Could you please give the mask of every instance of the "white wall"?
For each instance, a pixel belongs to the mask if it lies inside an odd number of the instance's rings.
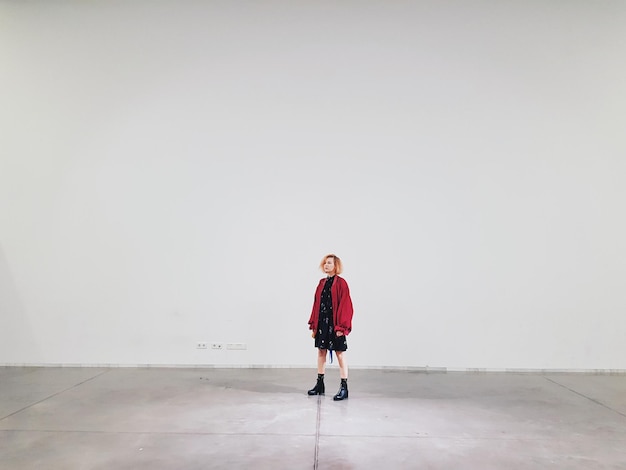
[[[0,364],[176,364],[313,366],[315,355],[307,326],[321,256],[332,251],[343,257],[356,311],[349,343],[352,365],[478,368],[626,369],[626,224],[625,220],[626,182],[626,4],[622,1],[287,1],[38,1],[0,1]],[[247,351],[196,350],[196,341],[246,342]]]

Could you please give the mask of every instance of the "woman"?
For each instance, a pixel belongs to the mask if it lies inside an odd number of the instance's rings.
[[[348,399],[348,389],[347,385],[348,369],[346,358],[347,343],[346,336],[350,333],[352,324],[353,308],[347,282],[338,275],[343,271],[341,261],[335,254],[330,254],[323,257],[320,267],[327,277],[320,280],[315,294],[312,312],[309,321],[309,328],[315,341],[315,346],[318,350],[317,358],[318,372],[317,382],[314,388],[308,391],[309,395],[325,394],[324,376],[327,352],[331,350],[331,361],[333,351],[335,351],[339,364],[341,380],[340,389],[333,399],[336,401]]]

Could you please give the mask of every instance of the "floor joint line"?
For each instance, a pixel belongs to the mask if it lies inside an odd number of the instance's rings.
[[[575,390],[563,384],[559,383],[554,380],[547,377],[543,378],[555,384],[568,390],[573,393],[578,395],[588,400],[609,410],[626,418],[626,414],[615,409],[614,409],[598,400],[597,400]]]
[[[315,443],[314,460],[314,470],[318,470],[319,458],[319,441],[320,433],[321,411],[322,395],[318,395],[317,400],[317,406],[316,429]]]
[[[71,386],[65,389],[52,394],[40,400],[30,404],[1,418],[0,417],[0,422],[25,410],[31,407],[44,402],[59,395],[79,386],[94,379],[99,377],[111,371],[110,370],[106,370],[96,375]]]

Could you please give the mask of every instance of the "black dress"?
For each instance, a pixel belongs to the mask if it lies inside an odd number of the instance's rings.
[[[336,336],[334,329],[331,290],[332,285],[335,277],[327,277],[321,294],[321,298],[317,332],[315,338],[315,348],[339,351],[347,351],[346,335]]]

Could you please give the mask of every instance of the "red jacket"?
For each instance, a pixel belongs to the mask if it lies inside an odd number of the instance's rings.
[[[352,328],[353,307],[347,282],[337,274],[332,284],[331,291],[334,331],[342,332],[345,336],[349,334]],[[312,311],[309,321],[309,329],[317,332],[321,299],[321,294],[327,278],[322,278],[319,283],[316,290]]]

